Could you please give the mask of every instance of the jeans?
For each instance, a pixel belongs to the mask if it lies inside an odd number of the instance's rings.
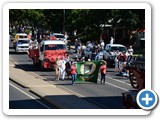
[[[103,82],[105,85],[105,76],[106,74],[101,73],[101,84]]]
[[[72,74],[71,77],[72,75],[72,83],[73,85],[76,79],[76,74]]]

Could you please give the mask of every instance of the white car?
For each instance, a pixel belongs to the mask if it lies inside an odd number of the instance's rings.
[[[20,37],[18,40],[17,38],[16,46],[15,47],[15,51],[16,53],[21,52],[27,52],[29,48],[30,43],[30,39],[26,38],[21,39]]]
[[[17,33],[15,36],[14,40],[13,41],[13,47],[16,48],[16,44],[18,39],[27,39],[27,34],[25,33]]]
[[[66,44],[67,41],[64,35],[60,33],[53,33],[53,34],[56,38],[56,40],[61,40],[65,42]]]
[[[120,53],[124,51],[127,52],[127,48],[123,45],[119,44],[106,44],[105,49],[100,51],[96,57],[96,60],[102,60],[103,59],[107,61],[107,65],[112,66],[114,63],[115,55],[115,51],[117,51],[118,49],[119,53]]]

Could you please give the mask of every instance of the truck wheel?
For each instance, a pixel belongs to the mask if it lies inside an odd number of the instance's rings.
[[[33,65],[34,65],[38,64],[36,63],[36,59],[35,58],[31,59],[33,60]]]
[[[42,60],[40,66],[41,70],[44,70],[44,62]]]

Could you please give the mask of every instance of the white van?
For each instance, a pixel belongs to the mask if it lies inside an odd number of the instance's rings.
[[[28,52],[29,47],[30,43],[30,39],[26,38],[21,39],[20,37],[19,39],[17,39],[15,50],[15,52],[18,52],[16,53],[21,52]]]

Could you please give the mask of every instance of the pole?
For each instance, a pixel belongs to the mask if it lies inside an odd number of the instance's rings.
[[[114,43],[115,41],[115,40],[116,28],[114,28]]]
[[[65,34],[65,9],[63,9],[63,34]]]

